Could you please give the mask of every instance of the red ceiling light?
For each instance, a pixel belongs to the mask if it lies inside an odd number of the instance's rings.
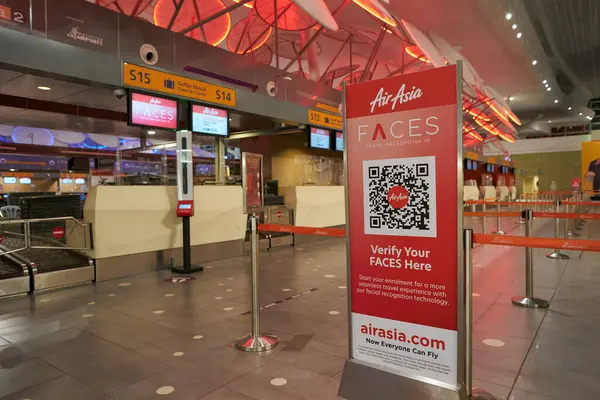
[[[269,38],[273,29],[262,20],[262,19],[254,17],[247,17],[234,25],[227,38],[227,46],[230,51],[236,53],[241,54],[254,51],[261,47]]]
[[[481,101],[485,103],[489,107],[490,107],[499,118],[510,125],[510,121],[504,111],[505,109],[494,101],[494,100],[480,91],[479,89],[475,88],[478,96]]]
[[[271,64],[273,57],[273,51],[268,45],[264,45],[252,52],[247,54],[253,61],[260,64],[269,65]]]
[[[424,62],[427,63],[431,63],[431,61],[426,57],[418,46],[415,45],[405,46],[405,52],[414,58]]]
[[[476,129],[466,122],[463,121],[463,129],[462,127],[463,133],[464,133],[470,137],[477,140],[477,141],[481,142],[485,141],[483,140],[485,139],[474,130]]]
[[[96,0],[95,3],[103,7],[131,16],[136,16],[142,13],[152,4],[153,0]]]
[[[520,126],[522,125],[522,122],[520,120],[511,110],[504,107],[503,108],[508,117],[516,124]]]
[[[380,3],[378,0],[353,0],[355,4],[356,4],[375,17],[379,19],[389,25],[395,27],[397,24],[394,19]]]
[[[186,0],[183,4],[177,17],[171,28],[172,31],[178,32],[185,29],[206,18],[226,8],[224,4],[221,0]],[[205,42],[213,46],[218,46],[227,36],[231,28],[231,15],[227,13],[187,33],[186,36]],[[154,21],[155,25],[165,28],[167,28],[175,11],[175,6],[173,0],[159,0],[154,9]]]
[[[277,25],[279,29],[289,31],[301,31],[313,27],[317,22],[308,14],[291,0],[277,0]],[[262,20],[271,26],[275,20],[275,5],[274,0],[255,0],[254,5],[256,12]]]
[[[478,119],[474,119],[474,120],[478,125],[489,133],[493,135],[497,136],[499,132],[493,124],[485,122],[485,121]]]
[[[245,7],[249,8],[253,8],[254,6],[254,2],[252,1],[249,2],[244,4]],[[242,0],[232,0],[236,3],[238,3]]]

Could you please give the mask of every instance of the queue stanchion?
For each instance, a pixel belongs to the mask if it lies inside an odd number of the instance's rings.
[[[473,230],[466,228],[463,232],[464,253],[465,289],[465,321],[466,325],[465,330],[465,351],[466,355],[465,366],[465,384],[468,398],[480,400],[497,400],[494,396],[488,392],[480,388],[473,388],[473,321],[473,281],[472,260],[473,238]]]
[[[569,256],[565,254],[560,252],[560,249],[555,249],[553,253],[547,255],[546,257],[551,259],[560,260],[565,260],[569,259]],[[555,218],[555,228],[554,230],[555,234],[555,238],[558,239],[560,238],[560,220],[559,218]],[[555,205],[555,212],[558,213],[560,212],[560,208],[561,202],[556,200]]]
[[[486,234],[487,232],[487,220],[485,214],[482,218],[482,226],[483,234]],[[482,206],[482,209],[484,213],[488,210],[487,209],[484,199],[484,202]]]
[[[517,306],[528,308],[547,308],[549,305],[548,301],[534,297],[533,259],[533,247],[525,247],[525,296],[517,296],[512,298],[512,303]],[[526,222],[525,227],[525,236],[530,238],[533,224],[533,211],[529,209],[524,211],[523,216]]]
[[[503,235],[506,233],[502,230],[501,223],[501,219],[500,215],[497,215],[496,220],[497,227],[496,230],[495,234],[499,235]],[[501,205],[499,204],[497,204],[497,212],[500,212],[501,210]]]
[[[252,307],[251,313],[252,317],[252,333],[249,335],[238,340],[235,344],[237,349],[247,352],[261,352],[270,350],[276,347],[278,343],[278,337],[271,335],[262,335],[260,332],[260,315],[259,292],[259,258],[260,256],[258,226],[258,217],[254,214],[250,216],[251,268],[251,285]]]

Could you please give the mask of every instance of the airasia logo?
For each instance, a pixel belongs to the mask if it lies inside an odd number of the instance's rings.
[[[387,196],[388,202],[390,206],[396,209],[400,209],[404,208],[408,204],[409,198],[409,193],[404,187],[400,186],[395,186],[390,189]]]
[[[208,108],[208,107],[204,109],[203,114],[208,115],[214,116],[219,115],[219,111],[213,108]]]
[[[161,100],[156,98],[151,98],[149,103],[151,104],[155,104],[158,105],[162,104]]]
[[[398,91],[395,95],[386,91],[385,92],[383,87],[379,90],[377,95],[374,100],[370,102],[372,114],[376,108],[384,107],[391,103],[393,112],[398,104],[403,104],[419,98],[423,95],[422,89],[413,86],[411,90],[407,92],[406,89],[406,85],[402,84]]]

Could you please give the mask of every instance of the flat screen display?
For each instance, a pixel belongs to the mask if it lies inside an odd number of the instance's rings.
[[[131,92],[129,98],[129,121],[131,125],[171,130],[176,130],[178,126],[178,104],[176,100],[167,98],[139,93]]]
[[[73,182],[73,180],[69,178],[64,178],[63,180],[62,178],[62,183],[65,184],[72,184]]]
[[[466,162],[466,170],[472,170],[472,163],[470,159],[467,159]]]
[[[325,149],[329,150],[331,147],[331,133],[329,130],[321,128],[311,127],[309,133],[309,148]]]
[[[225,110],[200,105],[192,104],[191,107],[191,121],[192,125],[191,128],[192,132],[208,135],[227,137],[229,133],[229,123],[228,112]]]
[[[85,179],[81,178],[76,178],[75,180],[75,184],[80,185],[84,185],[85,183]]]
[[[335,139],[334,150],[337,151],[343,151],[344,149],[344,137],[343,132],[340,132],[336,131],[335,134]]]
[[[19,183],[22,184],[31,184],[31,178],[25,177],[21,178],[19,178]]]
[[[190,204],[180,204],[179,207],[179,209],[191,209],[192,207],[192,205]]]
[[[17,178],[15,177],[4,177],[3,179],[3,183],[6,184],[16,184],[17,182]]]

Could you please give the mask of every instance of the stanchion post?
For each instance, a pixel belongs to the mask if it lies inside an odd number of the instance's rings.
[[[485,214],[487,210],[486,210],[487,208],[485,202],[486,201],[484,198],[484,204],[482,205],[482,209],[484,213],[484,214],[482,218],[482,226],[483,234],[487,234],[487,220]]]
[[[259,291],[259,260],[260,256],[258,226],[258,216],[254,214],[250,216],[250,231],[251,253],[251,284],[252,308],[251,312],[252,318],[252,333],[249,335],[238,340],[235,345],[237,349],[248,352],[261,352],[273,349],[278,345],[278,337],[271,335],[260,335],[260,314]]]
[[[546,255],[547,258],[559,260],[565,260],[569,259],[569,256],[560,252],[560,249],[555,249],[553,253],[549,254]],[[560,238],[560,220],[559,218],[555,218],[555,238],[558,239]],[[555,212],[559,214],[560,210],[561,202],[556,200],[555,205]]]
[[[466,325],[465,330],[465,351],[466,355],[465,364],[465,384],[468,399],[489,400],[497,400],[494,396],[488,392],[480,388],[473,388],[473,359],[472,355],[473,347],[473,281],[472,260],[473,238],[473,232],[470,228],[463,231],[464,254],[465,288],[465,321]]]
[[[501,223],[501,218],[498,214],[497,219],[497,228],[495,234],[499,235],[503,235],[506,233],[502,230]],[[497,206],[497,212],[499,212],[501,211],[501,207],[499,203]]]
[[[540,299],[534,297],[533,259],[533,248],[527,247],[525,250],[525,289],[526,293],[524,297],[518,296],[512,298],[512,303],[517,306],[529,308],[546,308],[550,305],[546,300]],[[526,237],[530,237],[531,235],[533,220],[533,211],[528,209],[524,211],[523,216],[526,221],[525,230]]]

